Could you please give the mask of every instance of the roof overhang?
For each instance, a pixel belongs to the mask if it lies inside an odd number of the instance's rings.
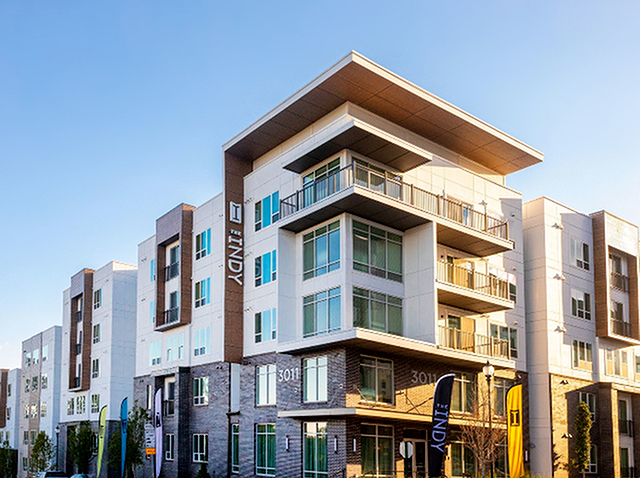
[[[332,67],[242,132],[223,146],[225,152],[248,161],[253,161],[301,131],[346,102],[355,104],[496,172],[505,175],[538,163],[544,159],[542,153],[389,71],[356,52],[351,52]]]

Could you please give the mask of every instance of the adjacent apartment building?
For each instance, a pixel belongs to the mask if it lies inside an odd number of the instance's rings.
[[[570,475],[562,466],[575,457],[574,423],[578,402],[585,401],[591,410],[593,420],[591,456],[588,473],[615,478],[636,477],[635,465],[640,462],[640,422],[633,419],[640,416],[640,347],[638,276],[639,238],[638,227],[605,211],[585,215],[545,197],[524,203],[525,274],[527,295],[526,309],[528,330],[527,338],[530,400],[531,470],[544,476],[564,477]]]
[[[165,438],[159,458],[169,476],[191,476],[203,464],[218,476],[391,476],[424,476],[434,382],[445,373],[456,373],[450,445],[445,468],[448,477],[474,474],[476,465],[460,438],[460,427],[476,409],[487,382],[481,370],[488,360],[496,368],[492,392],[497,415],[504,411],[504,395],[511,384],[519,382],[528,388],[521,194],[506,186],[505,176],[542,161],[542,153],[353,52],[224,145],[224,192],[198,208],[182,204],[156,221],[156,235],[139,245],[136,399],[152,410],[155,391],[162,389]],[[411,443],[414,453],[406,460],[399,452],[402,442]],[[504,476],[504,458],[497,462],[497,475]],[[151,476],[153,459],[144,466],[145,476]]]
[[[10,448],[17,449],[19,441],[20,396],[21,386],[21,369],[15,369],[9,370],[5,369],[0,371],[0,444],[8,442]]]
[[[99,411],[106,405],[108,431],[119,430],[120,404],[125,397],[132,397],[135,356],[137,269],[134,265],[113,261],[97,270],[84,269],[71,277],[70,286],[63,294],[62,353],[59,450],[60,468],[71,474],[76,470],[72,458],[67,452],[68,436],[80,422],[88,421],[97,434]],[[109,456],[105,453],[101,476],[110,476],[107,464]],[[90,473],[95,474],[96,460],[92,460]]]
[[[54,326],[22,342],[21,390],[19,400],[20,406],[16,411],[19,415],[18,478],[26,478],[30,470],[29,463],[32,447],[39,432],[44,431],[52,440],[55,444],[57,439],[56,428],[59,422],[60,414],[62,342],[62,327]]]

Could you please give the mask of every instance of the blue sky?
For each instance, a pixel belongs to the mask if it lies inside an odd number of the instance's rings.
[[[0,368],[19,365],[20,341],[62,320],[62,293],[74,273],[84,267],[98,268],[113,259],[136,263],[137,244],[154,233],[155,219],[182,201],[197,206],[221,191],[221,145],[353,49],[545,153],[545,163],[510,176],[507,184],[523,192],[525,200],[545,194],[586,213],[605,209],[640,225],[639,193],[640,3],[635,1],[360,1],[290,2],[138,1],[81,2],[71,1],[0,2],[0,250]]]

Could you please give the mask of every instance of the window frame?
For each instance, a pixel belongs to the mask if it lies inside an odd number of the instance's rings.
[[[239,457],[240,453],[239,434],[239,423],[231,423],[231,431],[230,464],[232,474],[238,474],[240,470],[240,462]]]
[[[387,473],[393,470],[395,462],[395,427],[391,425],[375,423],[365,423],[361,423],[360,433],[361,437],[361,448],[364,448],[364,442],[373,437],[374,442],[375,470],[361,470],[369,476],[388,476]],[[380,440],[390,440],[391,446],[391,466],[389,470],[381,468],[380,452],[382,448],[381,449]],[[375,431],[373,434],[364,432],[364,427],[375,427]],[[381,429],[390,429],[391,433],[389,434],[385,434],[381,433]],[[364,461],[362,465],[364,469]]]
[[[175,434],[171,433],[165,433],[164,438],[164,461],[175,461]]]
[[[404,268],[403,270],[404,243],[402,235],[388,230],[384,228],[364,222],[353,220],[352,223],[353,270],[396,282],[403,283]],[[399,247],[400,256],[399,261],[399,271],[390,269],[389,264],[389,243]],[[373,263],[377,253],[373,251],[374,243],[379,243],[380,239],[384,241],[384,267],[379,267]],[[367,263],[357,258],[360,252],[356,251],[356,246],[359,241],[367,244]]]
[[[396,335],[403,336],[404,323],[403,310],[403,298],[356,286],[353,286],[353,315],[354,327],[361,327],[367,329]],[[383,329],[373,327],[373,324],[376,305],[384,307],[384,319],[385,323]],[[390,325],[390,313],[393,308],[399,309],[400,317],[399,330],[391,330]],[[367,306],[366,317],[368,324],[362,323],[360,319],[356,319],[360,315],[356,306],[356,301],[366,301]]]
[[[276,476],[276,455],[277,451],[276,438],[276,427],[275,423],[257,423],[255,427],[255,473],[259,476]],[[265,461],[263,464],[259,460],[260,456],[259,449],[261,436],[264,436],[264,451],[263,456]],[[261,427],[264,427],[264,431],[261,431]],[[268,466],[272,462],[274,466]]]
[[[272,308],[256,313],[254,316],[254,337],[255,343],[262,343],[271,341],[277,339],[277,323],[276,308]],[[268,330],[265,329],[265,325],[269,325]],[[268,321],[264,318],[268,315]]]
[[[341,263],[341,246],[340,232],[341,228],[340,219],[318,227],[302,236],[303,246],[303,281],[324,275],[339,270]],[[325,253],[323,258],[318,257],[318,241],[325,241]],[[307,255],[308,251],[312,251],[310,257],[311,262],[307,265]],[[337,257],[332,247],[337,239]],[[317,263],[320,258],[326,261],[323,263]]]
[[[271,406],[275,406],[277,403],[277,384],[276,382],[277,366],[274,362],[270,364],[257,365],[255,369],[255,403],[256,407]],[[264,394],[261,393],[262,389],[261,383],[264,383],[265,390]],[[262,377],[266,377],[263,380]]]
[[[395,405],[394,360],[366,355],[360,355],[360,388],[361,402],[388,405]],[[372,387],[374,395],[372,399],[365,395],[365,386],[363,382],[365,378],[364,368],[373,369],[374,373],[374,387]],[[389,372],[389,387],[387,393],[383,394],[380,389],[381,380],[380,373],[385,371]],[[389,395],[389,401],[380,398]],[[373,363],[363,363],[363,361],[373,361]]]
[[[192,436],[192,463],[208,463],[208,433],[193,433]]]
[[[576,339],[574,339],[572,343],[572,368],[587,371],[593,371],[593,344],[589,342]],[[590,356],[592,360],[588,360]]]
[[[342,324],[342,301],[341,286],[337,286],[304,296],[303,299],[303,337],[305,338],[332,333],[341,330]],[[325,317],[319,317],[319,306],[323,307],[326,312],[326,328],[321,329],[319,319],[324,321]],[[312,317],[307,315],[308,310],[313,310],[313,326],[312,331],[306,331],[309,324],[307,319]],[[337,323],[332,313],[332,304],[334,304],[337,300],[337,310],[335,307],[333,310],[338,312]]]
[[[328,401],[328,364],[329,360],[327,355],[320,355],[322,356],[307,357],[303,359],[303,403],[322,403]],[[311,383],[313,379],[315,393],[309,393],[313,390],[309,388]],[[312,370],[314,370],[312,378],[310,375]],[[324,363],[320,363],[321,359]],[[320,385],[324,383],[322,387]]]
[[[207,406],[209,403],[209,376],[204,376],[202,377],[194,377],[193,382],[193,406]]]
[[[100,308],[102,305],[102,288],[93,291],[93,308],[94,310]]]
[[[196,235],[195,240],[195,260],[198,260],[207,256],[210,254],[211,234],[211,228],[209,228],[204,230],[200,233]]]
[[[303,443],[302,450],[302,464],[304,478],[328,478],[328,422],[304,422],[302,429],[302,439]],[[307,448],[310,444],[312,440],[314,450],[310,456],[314,459],[308,460]],[[311,463],[313,470],[307,466]],[[324,446],[322,446],[322,439],[324,442]],[[325,468],[321,471],[319,468]]]

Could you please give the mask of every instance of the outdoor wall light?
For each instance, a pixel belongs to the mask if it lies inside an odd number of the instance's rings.
[[[353,442],[353,452],[355,453],[357,451],[357,447],[356,440],[354,437]]]
[[[561,438],[565,439],[569,439],[574,437],[571,434],[565,433],[561,436]]]
[[[338,438],[337,434],[334,438],[334,453],[337,453],[338,451]]]
[[[560,384],[563,385],[568,385],[569,383],[570,382],[566,379],[564,379],[560,381]]]
[[[290,449],[290,440],[288,435],[286,435],[285,438],[285,449],[288,453]]]

